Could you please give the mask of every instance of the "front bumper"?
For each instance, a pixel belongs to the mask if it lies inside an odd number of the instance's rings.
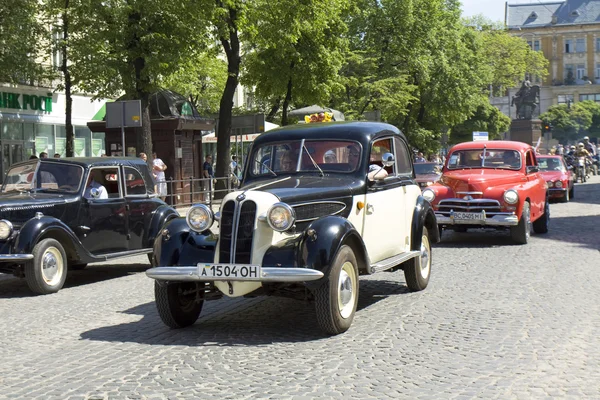
[[[197,266],[174,266],[172,267],[158,267],[152,268],[146,271],[146,275],[153,279],[164,281],[174,281],[187,282],[192,281],[197,282],[224,281],[285,282],[302,282],[318,280],[325,275],[320,271],[304,268],[286,268],[262,267],[260,276],[255,278],[209,277],[199,275]]]
[[[560,197],[564,196],[568,189],[564,187],[562,188],[549,188],[549,195],[552,197]]]
[[[440,213],[436,213],[436,217],[438,225],[468,225],[491,226],[514,226],[518,225],[519,219],[514,213],[495,213],[495,215],[491,217],[486,216],[485,212],[482,212],[483,216],[483,219],[476,220],[472,219],[466,220],[458,220],[454,218],[454,213],[450,212],[448,216]]]
[[[31,260],[34,258],[33,254],[0,254],[0,262],[9,262],[26,261]]]

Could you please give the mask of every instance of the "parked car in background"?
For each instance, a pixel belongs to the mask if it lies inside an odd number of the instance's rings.
[[[7,173],[0,194],[0,272],[9,273],[24,278],[32,291],[39,294],[55,293],[63,287],[69,270],[82,269],[89,263],[140,254],[151,254],[154,240],[162,225],[170,219],[180,215],[175,210],[157,198],[154,192],[154,184],[147,164],[139,158],[44,158],[14,164]]]
[[[451,149],[439,181],[423,190],[423,197],[429,201],[434,208],[439,228],[463,232],[471,228],[509,229],[512,238],[516,243],[525,244],[529,241],[531,226],[536,233],[547,233],[550,215],[548,200],[549,194],[546,183],[540,173],[534,149],[528,144],[510,141],[478,141],[458,144]]]
[[[572,170],[568,168],[562,156],[552,155],[544,155],[542,156],[537,156],[537,159],[541,174],[547,183],[550,199],[558,199],[564,202],[568,202],[574,195],[574,176]]]
[[[430,244],[439,240],[434,213],[415,182],[408,143],[398,129],[388,124],[361,122],[337,122],[299,125],[269,131],[255,140],[246,162],[240,189],[225,196],[217,216],[204,204],[193,205],[185,218],[178,218],[166,224],[154,244],[155,267],[145,273],[155,280],[156,307],[163,322],[173,329],[194,324],[200,314],[204,301],[222,297],[255,296],[264,295],[290,297],[314,302],[319,326],[328,334],[340,334],[350,327],[356,310],[359,292],[359,275],[368,275],[384,271],[403,270],[408,288],[414,291],[425,289],[430,279],[432,254]],[[219,234],[210,230],[215,218],[219,223]]]
[[[424,188],[431,185],[439,180],[441,176],[441,171],[443,166],[437,163],[433,162],[424,162],[422,163],[415,163],[414,165],[416,181],[420,187]]]

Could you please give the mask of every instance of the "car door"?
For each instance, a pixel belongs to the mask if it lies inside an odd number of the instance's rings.
[[[397,173],[397,165],[385,168],[389,175],[384,179],[380,179],[368,182],[362,234],[371,262],[374,263],[401,253],[405,247],[406,228],[403,222],[405,205],[404,190],[400,177]],[[388,137],[372,142],[369,150],[370,154],[370,166],[382,166],[381,157],[386,153],[394,153],[394,141],[392,137]]]
[[[83,198],[81,203],[82,210],[81,214],[80,239],[87,250],[95,255],[119,252],[129,250],[128,237],[128,218],[126,210],[126,201],[123,195],[122,175],[118,167],[93,167],[87,174],[85,187],[93,179],[105,188],[108,195],[106,199]]]
[[[128,215],[129,249],[134,250],[141,249],[148,246],[144,242],[144,238],[147,237],[150,220],[154,211],[159,203],[151,200],[148,195],[144,179],[139,171],[135,167],[125,166],[123,172],[125,187],[125,192],[126,208]]]
[[[530,199],[530,211],[532,220],[537,218],[544,213],[547,188],[547,184],[539,172],[530,172],[528,171],[530,167],[534,168],[538,166],[534,151],[531,149],[526,152],[526,168],[528,192],[528,196]]]

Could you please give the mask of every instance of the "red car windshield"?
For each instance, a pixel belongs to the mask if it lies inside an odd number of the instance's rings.
[[[515,150],[501,149],[487,149],[484,154],[484,149],[478,149],[474,150],[459,150],[452,152],[448,158],[447,168],[451,170],[460,169],[483,168],[512,169],[517,170],[521,168],[521,157],[519,152]]]
[[[566,168],[561,160],[557,158],[546,158],[538,157],[538,164],[541,171],[555,171],[566,172]]]

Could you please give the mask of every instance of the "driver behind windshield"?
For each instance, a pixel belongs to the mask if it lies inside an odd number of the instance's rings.
[[[516,168],[520,167],[520,160],[515,151],[505,151],[503,155],[503,162],[507,167]]]
[[[293,152],[290,150],[286,150],[282,155],[280,161],[280,171],[283,172],[294,172],[296,168],[294,167],[296,166],[295,159]]]

